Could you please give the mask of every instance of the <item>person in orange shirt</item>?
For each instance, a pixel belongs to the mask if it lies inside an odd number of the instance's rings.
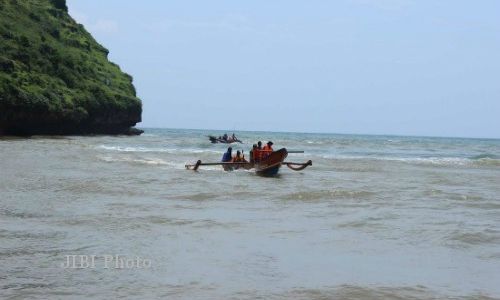
[[[273,152],[271,151],[273,151],[272,144],[273,146],[273,142],[271,141],[270,141],[266,144],[267,145],[263,147],[263,151]]]
[[[274,142],[270,141],[266,144],[267,145],[263,147],[262,152],[263,155],[262,155],[264,159],[268,157],[273,151],[273,149],[272,147],[273,143]]]
[[[244,156],[243,158],[241,151],[240,153],[239,149],[236,154],[237,155],[233,157],[232,162],[245,162]]]

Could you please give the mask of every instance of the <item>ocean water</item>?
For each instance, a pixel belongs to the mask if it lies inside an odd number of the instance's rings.
[[[193,130],[147,129],[144,135],[135,137],[114,136],[5,138],[0,141],[0,298],[13,299],[85,299],[89,298],[190,299],[500,299],[500,140],[255,132],[236,132],[246,144],[232,146],[247,153],[253,142],[272,140],[276,149],[304,150],[305,154],[289,154],[288,161],[304,162],[311,159],[314,165],[298,173],[283,166],[278,178],[262,178],[249,171],[224,172],[219,166],[202,168],[198,173],[184,169],[186,163],[219,161],[227,146],[210,144],[206,135],[224,132]],[[95,265],[91,267],[83,263],[67,266],[68,255],[95,256]],[[122,260],[138,262],[129,266],[107,264],[116,254]]]

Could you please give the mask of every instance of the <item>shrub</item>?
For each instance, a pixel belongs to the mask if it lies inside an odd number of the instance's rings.
[[[15,68],[14,62],[13,61],[3,57],[0,57],[0,71],[6,72],[9,73],[13,72]]]
[[[42,43],[39,49],[40,53],[44,55],[51,55],[55,53],[57,51],[54,48],[49,45],[45,43]]]
[[[31,58],[29,54],[24,52],[19,52],[14,55],[13,56],[14,59],[18,60],[18,61],[23,63],[26,67],[30,68],[30,64]]]
[[[58,29],[54,28],[52,28],[49,32],[54,38],[59,39],[60,37],[60,31]]]
[[[40,20],[41,22],[41,18],[36,14],[32,12],[30,12],[29,15],[30,18],[34,20],[39,22]]]
[[[66,11],[68,10],[66,3],[66,0],[51,0],[52,3],[55,8],[60,9]]]
[[[18,40],[20,45],[24,47],[28,47],[30,46],[30,42],[28,38],[26,36],[22,35],[23,36],[20,36]]]
[[[75,87],[78,80],[69,69],[63,66],[60,66],[57,71],[56,74],[56,75],[64,81],[69,88],[73,88]]]

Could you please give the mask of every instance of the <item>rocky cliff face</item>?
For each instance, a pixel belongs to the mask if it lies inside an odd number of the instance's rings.
[[[131,76],[122,72],[118,66],[107,60],[108,50],[96,42],[83,26],[75,22],[68,14],[65,0],[0,0],[0,135],[63,134],[87,134],[94,133],[113,134],[130,133],[130,128],[141,121],[142,105],[136,95]]]

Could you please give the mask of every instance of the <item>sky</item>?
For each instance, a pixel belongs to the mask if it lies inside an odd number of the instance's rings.
[[[109,58],[134,77],[134,84],[143,103],[142,127],[274,131],[476,137],[500,138],[500,1],[492,0],[471,1],[455,0],[376,0],[296,1],[292,0],[212,1],[184,1],[68,0],[69,13],[103,45],[110,50]]]

